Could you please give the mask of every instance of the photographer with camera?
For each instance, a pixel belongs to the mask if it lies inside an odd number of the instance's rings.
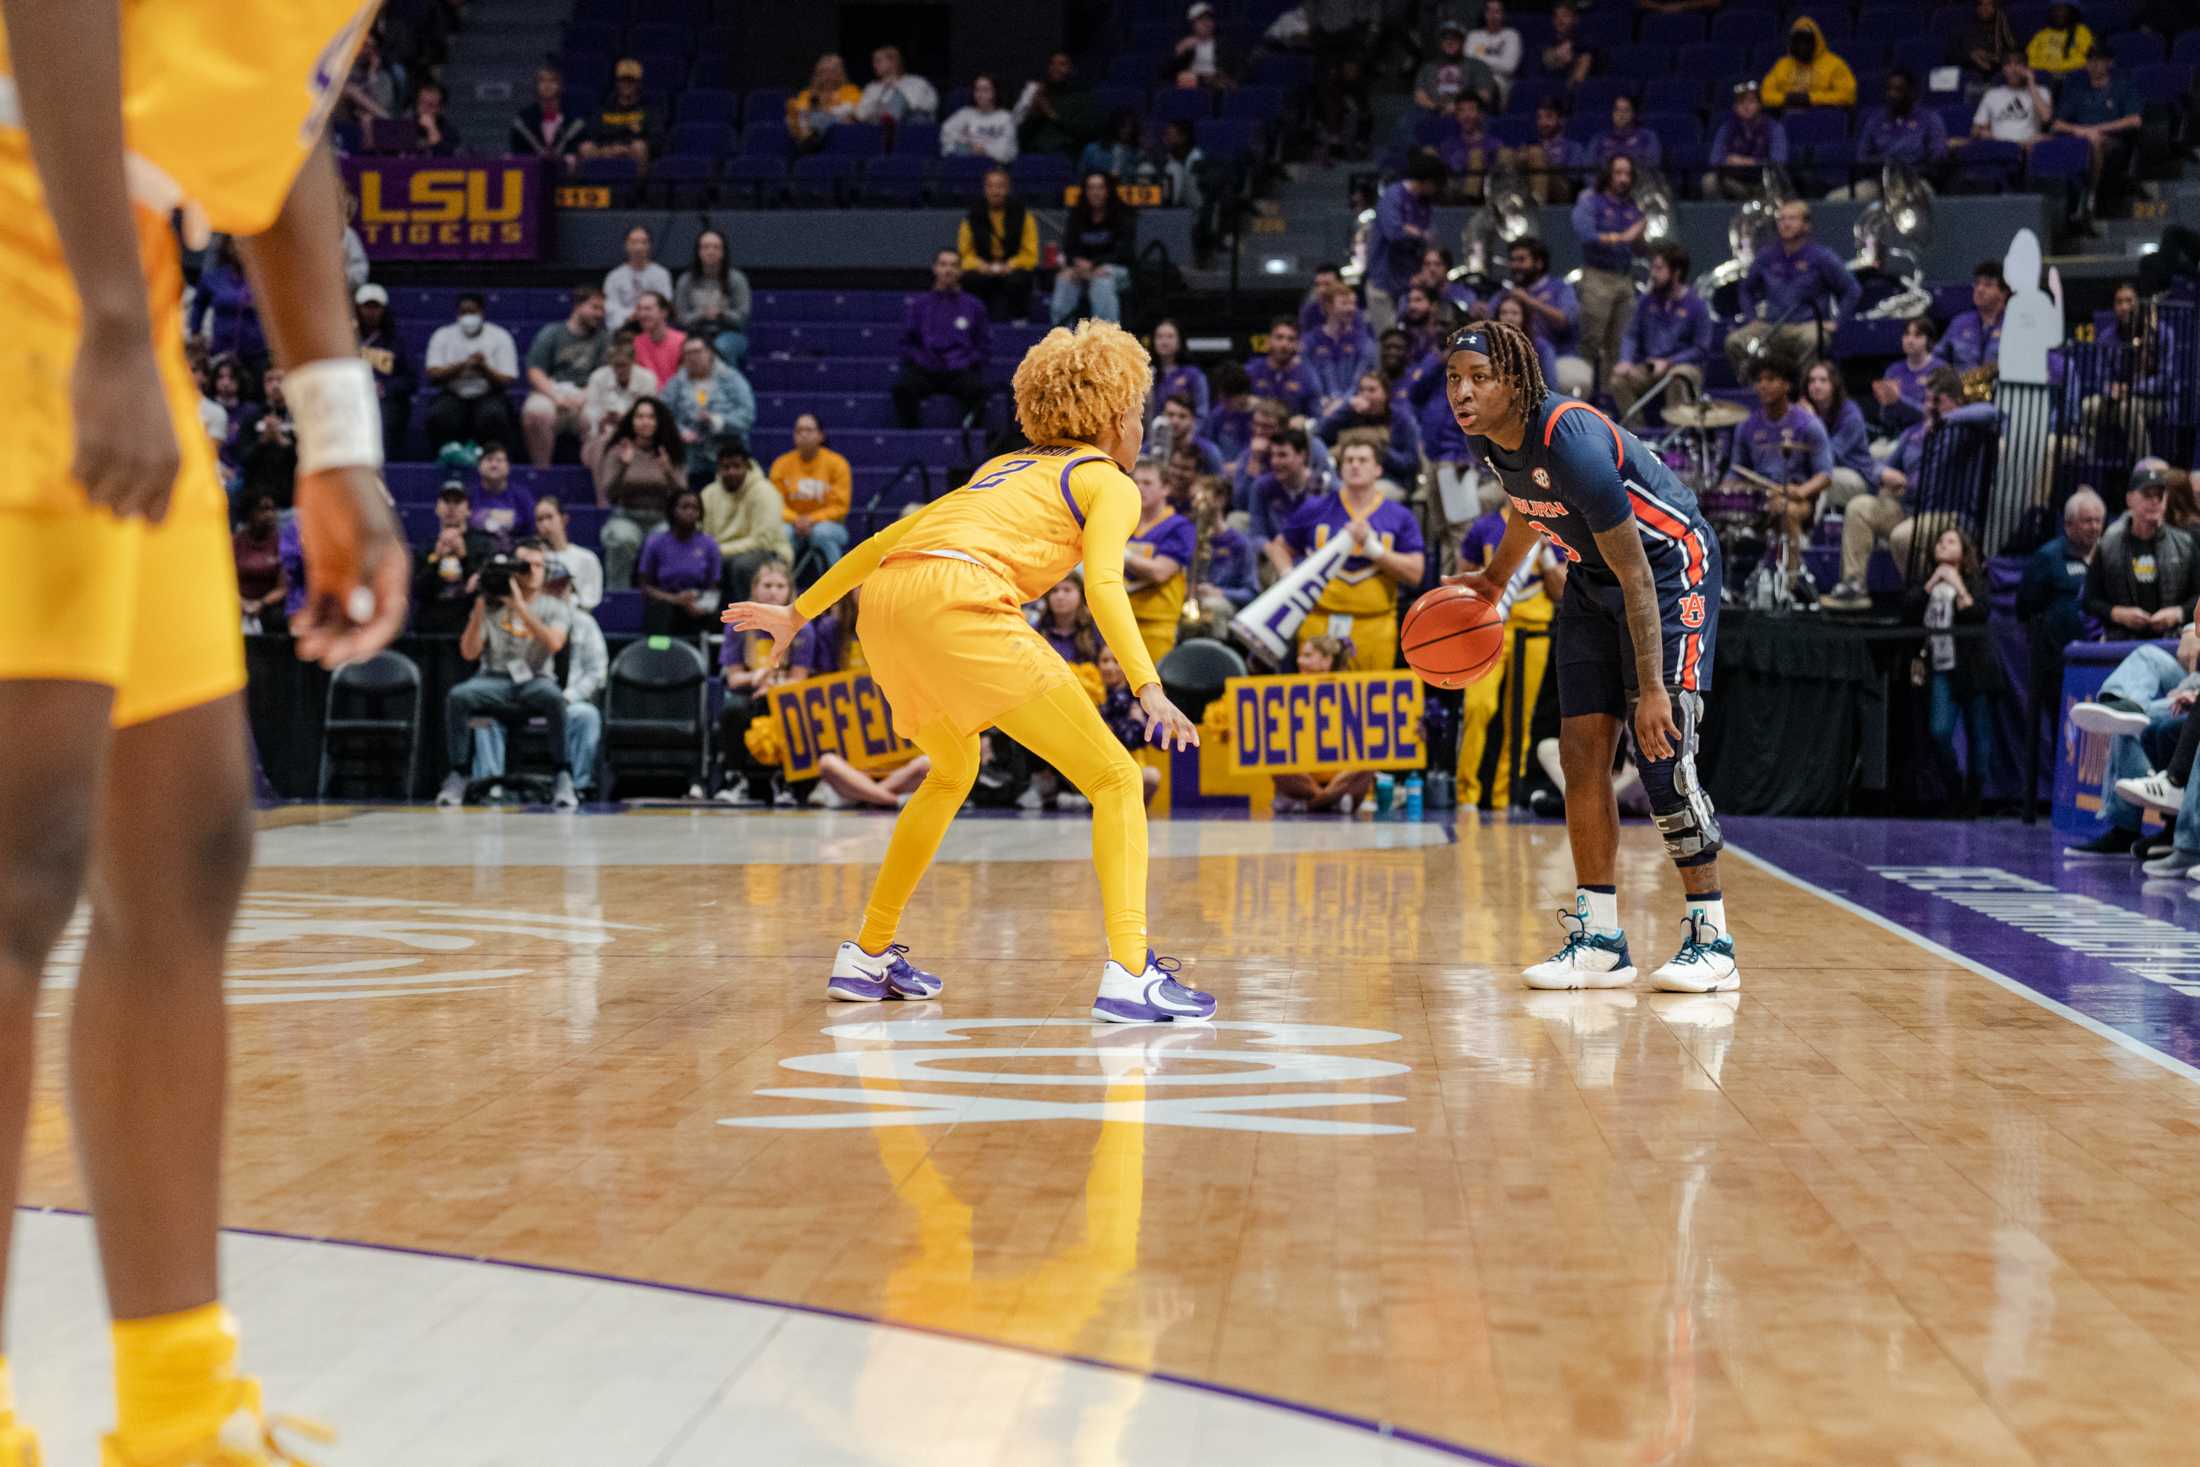
[[[553,807],[560,810],[576,810],[578,803],[567,754],[565,698],[552,667],[570,634],[573,616],[568,602],[545,593],[546,550],[540,539],[521,540],[511,557],[495,556],[480,570],[473,607],[458,647],[466,660],[481,659],[476,673],[450,690],[446,709],[447,775],[436,800],[440,807],[456,807],[464,803],[471,763],[471,720],[484,717],[507,721],[542,716],[548,724],[548,742],[556,767]]]

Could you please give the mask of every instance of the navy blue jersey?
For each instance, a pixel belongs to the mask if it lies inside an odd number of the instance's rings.
[[[1660,595],[1700,588],[1716,566],[1708,550],[1713,538],[1693,493],[1668,466],[1636,438],[1586,402],[1551,393],[1516,453],[1506,453],[1485,437],[1472,436],[1469,443],[1501,480],[1514,510],[1568,560],[1570,569],[1602,585],[1618,582],[1593,537],[1635,518]]]

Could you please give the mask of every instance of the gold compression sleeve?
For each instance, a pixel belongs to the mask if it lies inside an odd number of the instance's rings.
[[[1125,589],[1123,558],[1129,538],[1137,527],[1141,512],[1137,488],[1115,465],[1087,463],[1072,471],[1072,492],[1086,488],[1084,555],[1086,601],[1101,635],[1118,660],[1134,694],[1159,679],[1139,629]]]
[[[814,620],[869,577],[893,548],[924,517],[921,512],[900,519],[850,550],[794,603],[805,621]]]

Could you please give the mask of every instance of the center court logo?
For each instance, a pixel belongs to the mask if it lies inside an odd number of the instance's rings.
[[[644,929],[587,917],[526,912],[460,903],[304,893],[254,892],[242,901],[233,935],[224,998],[232,1006],[392,999],[481,992],[534,972],[527,966],[482,966],[468,957],[487,939],[529,938],[570,947],[599,948],[614,941],[613,933]],[[48,965],[48,988],[75,988],[89,930],[89,915],[81,910],[67,928]]]
[[[722,1118],[719,1125],[768,1129],[836,1129],[987,1122],[1132,1121],[1146,1125],[1336,1137],[1411,1134],[1412,1127],[1297,1113],[1403,1103],[1403,1095],[1364,1091],[1309,1090],[1284,1087],[1358,1084],[1408,1074],[1407,1064],[1327,1051],[1394,1044],[1402,1037],[1390,1031],[1306,1024],[1227,1021],[1196,1025],[1118,1026],[1066,1018],[860,1020],[825,1028],[835,1050],[781,1059],[789,1070],[858,1081],[854,1086],[760,1089],[757,1096],[854,1108]],[[1042,1088],[1102,1092],[1097,1099],[1044,1100],[971,1091],[902,1088],[907,1085]],[[972,1045],[970,1038],[1009,1034],[1045,1030],[1031,1043]],[[1187,1087],[1238,1093],[1187,1095],[1167,1094]],[[1121,1098],[1129,1085],[1138,1086],[1139,1098]]]

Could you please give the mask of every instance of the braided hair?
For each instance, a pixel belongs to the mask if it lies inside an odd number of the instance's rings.
[[[1516,408],[1524,424],[1534,421],[1549,391],[1534,342],[1524,330],[1493,318],[1471,322],[1453,334],[1446,346],[1445,356],[1462,349],[1484,349],[1494,371],[1513,390]],[[1480,343],[1469,341],[1479,335]]]

